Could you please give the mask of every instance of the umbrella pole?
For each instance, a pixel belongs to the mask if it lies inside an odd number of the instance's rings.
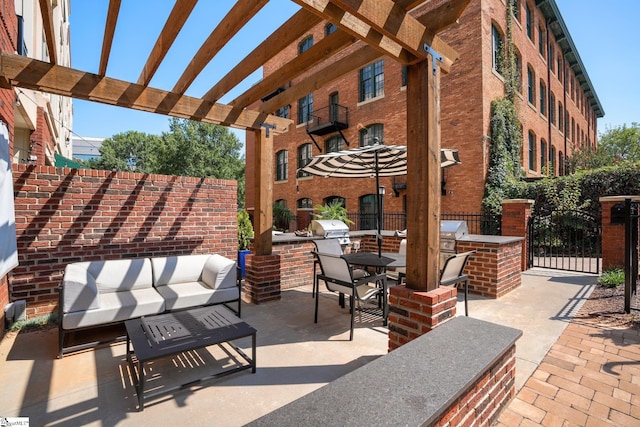
[[[377,233],[376,237],[378,248],[378,256],[381,257],[382,239],[381,230],[382,232],[382,222],[381,199],[379,181],[378,153],[376,150],[375,155],[375,162],[376,184],[376,188],[377,216]]]

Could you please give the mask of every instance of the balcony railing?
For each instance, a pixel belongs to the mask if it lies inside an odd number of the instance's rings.
[[[314,135],[324,135],[335,132],[340,131],[349,127],[349,111],[348,107],[342,106],[337,104],[333,104],[328,106],[314,111],[310,121],[306,125],[307,132]]]

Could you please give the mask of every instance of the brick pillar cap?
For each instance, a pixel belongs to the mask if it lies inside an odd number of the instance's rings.
[[[502,201],[502,204],[513,203],[513,204],[518,203],[526,203],[533,204],[535,200],[531,199],[506,199]]]
[[[640,201],[640,196],[636,195],[629,195],[627,196],[604,196],[599,198],[600,203],[601,202],[623,202],[627,199],[631,199],[633,201]]]

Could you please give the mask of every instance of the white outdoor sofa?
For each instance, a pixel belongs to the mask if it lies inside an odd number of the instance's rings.
[[[230,307],[239,317],[241,309],[240,285],[236,262],[220,255],[189,255],[161,257],[80,262],[67,265],[59,290],[59,357],[66,353],[92,347],[103,342],[96,342],[64,347],[65,336],[68,332],[123,322],[129,319],[158,314],[169,311],[214,304],[237,302],[237,311]]]

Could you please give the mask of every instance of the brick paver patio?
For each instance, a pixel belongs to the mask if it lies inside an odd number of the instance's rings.
[[[508,427],[541,425],[546,426],[600,426],[605,425],[628,426],[640,426],[640,329],[616,329],[583,319],[574,319],[569,325],[538,367],[500,417],[496,425]]]

